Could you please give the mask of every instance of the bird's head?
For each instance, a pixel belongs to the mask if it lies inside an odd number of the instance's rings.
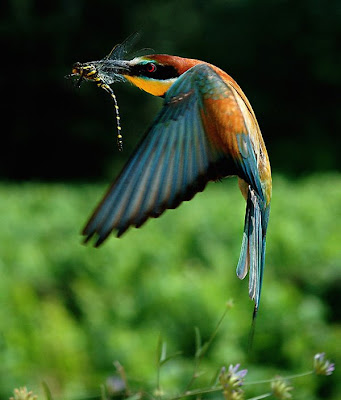
[[[119,60],[120,69],[116,72],[123,76],[134,85],[147,92],[155,96],[163,96],[181,75],[196,64],[202,63],[201,61],[197,60],[167,55],[155,55],[155,54],[135,58],[128,61]],[[122,68],[122,63],[124,63],[125,68]]]

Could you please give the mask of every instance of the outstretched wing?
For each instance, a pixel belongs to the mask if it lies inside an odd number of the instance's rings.
[[[213,137],[219,133],[208,132],[206,121],[210,116],[205,109],[207,97],[215,93],[226,92],[226,99],[231,97],[231,90],[213,69],[205,64],[199,64],[182,75],[167,92],[163,107],[153,124],[93,214],[83,231],[87,242],[92,236],[97,235],[96,247],[100,245],[113,230],[120,236],[131,226],[139,227],[150,217],[159,217],[166,209],[175,208],[183,201],[189,200],[198,192],[203,190],[209,180],[215,180],[228,175],[238,175],[249,181],[241,166],[247,163],[247,159],[238,152],[238,144],[235,140],[236,151],[232,154]],[[251,164],[255,156],[251,151]],[[255,190],[258,191],[259,176]],[[219,95],[219,99],[225,96]]]

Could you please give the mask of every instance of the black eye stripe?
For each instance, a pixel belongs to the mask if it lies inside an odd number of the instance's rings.
[[[179,74],[176,69],[172,66],[168,65],[162,65],[151,62],[144,64],[138,64],[131,67],[130,72],[130,76],[139,76],[161,80],[165,80],[175,78],[179,76]]]

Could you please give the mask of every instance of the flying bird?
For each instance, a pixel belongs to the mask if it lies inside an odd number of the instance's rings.
[[[119,175],[93,213],[83,231],[87,241],[95,235],[96,239],[95,246],[99,246],[114,231],[119,238],[130,226],[141,227],[149,217],[157,218],[167,209],[175,209],[181,202],[190,200],[198,192],[202,192],[209,181],[216,181],[229,176],[237,176],[240,190],[246,201],[246,211],[241,250],[236,272],[241,280],[249,273],[249,296],[255,302],[254,317],[258,310],[260,299],[265,259],[266,235],[269,216],[272,187],[271,170],[267,152],[255,114],[247,98],[236,82],[223,70],[209,63],[200,60],[162,54],[154,54],[124,59],[125,44],[116,46],[109,55],[100,61],[74,64],[71,75],[79,77],[78,84],[84,79],[93,81],[110,94],[115,103],[118,133],[118,146],[122,150],[122,138],[116,96],[109,85],[118,80],[127,81],[150,94],[164,98],[163,107]]]

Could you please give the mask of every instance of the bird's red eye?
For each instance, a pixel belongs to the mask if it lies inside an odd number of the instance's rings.
[[[149,73],[155,72],[156,70],[156,65],[152,63],[148,63],[147,65],[146,63],[146,68]]]

